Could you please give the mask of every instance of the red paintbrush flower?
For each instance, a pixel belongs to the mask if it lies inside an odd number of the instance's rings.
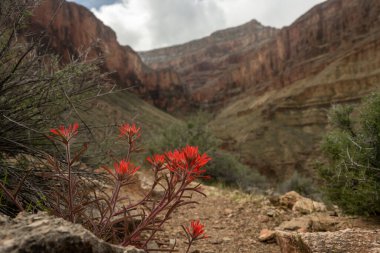
[[[165,163],[165,157],[164,155],[156,154],[151,157],[148,157],[147,160],[152,166],[154,166],[155,169],[159,170],[163,168]]]
[[[136,139],[140,137],[141,134],[139,133],[141,129],[141,127],[136,127],[136,125],[134,124],[130,125],[127,123],[126,123],[119,127],[119,132],[120,132],[119,136],[120,138],[125,136],[126,137],[127,137],[130,142],[132,142]]]
[[[59,137],[61,142],[68,143],[72,138],[78,134],[78,130],[79,126],[78,123],[73,123],[75,124],[70,125],[66,128],[65,126],[61,125],[60,127],[53,129],[50,130],[51,133]]]
[[[208,238],[208,237],[205,233],[204,226],[205,225],[201,224],[199,220],[196,221],[192,220],[190,226],[185,228],[182,224],[182,227],[185,233],[186,237],[188,241],[188,247],[186,251],[186,253],[188,253],[193,242],[195,242],[195,241]]]
[[[202,177],[207,170],[201,169],[212,159],[205,154],[200,155],[199,152],[198,147],[191,146],[187,145],[186,147],[181,150],[176,150],[172,152],[167,152],[165,155],[167,162],[167,168],[178,176],[187,177],[187,181],[190,182],[197,178]]]
[[[118,175],[120,179],[124,179],[127,176],[131,176],[135,174],[140,168],[142,166],[137,166],[137,167],[132,163],[128,161],[124,160],[122,160],[119,162],[114,163],[114,166],[116,174]]]
[[[196,240],[205,239],[209,237],[205,234],[204,226],[205,227],[203,224],[201,224],[199,220],[195,221],[193,221],[195,220],[191,221],[190,226],[185,229],[187,235],[190,240]]]

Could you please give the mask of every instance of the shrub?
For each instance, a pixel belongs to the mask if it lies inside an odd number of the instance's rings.
[[[232,154],[226,151],[222,150],[216,150],[210,153],[210,155],[213,159],[207,167],[207,171],[210,176],[216,181],[223,183],[227,185],[238,187],[244,191],[252,191],[265,188],[268,185],[265,177],[256,171],[251,169],[245,165],[238,161],[238,159]]]
[[[163,131],[157,137],[151,141],[149,148],[150,153],[162,152],[178,147],[182,147],[187,144],[197,146],[204,152],[209,152],[215,150],[218,146],[220,142],[212,133],[207,126],[208,118],[212,117],[207,113],[203,112],[199,112],[191,117],[182,124],[177,124],[169,126]]]
[[[292,176],[288,179],[282,182],[278,187],[278,191],[281,193],[285,193],[291,191],[295,191],[299,193],[304,196],[310,197],[314,197],[315,198],[318,191],[316,188],[315,184],[311,178],[310,177],[306,177],[300,174],[296,171],[295,171]]]
[[[97,94],[98,88],[105,80],[98,70],[97,62],[84,62],[85,55],[80,54],[68,64],[59,63],[59,58],[47,52],[46,45],[46,39],[43,34],[26,32],[25,29],[31,12],[39,1],[35,0],[30,1],[18,0],[14,1],[8,0],[1,0],[0,5],[0,178],[8,177],[6,184],[13,192],[18,192],[18,202],[24,206],[37,207],[46,200],[44,196],[46,188],[39,174],[43,169],[33,165],[46,153],[53,153],[59,151],[43,136],[47,126],[59,124],[67,118],[87,109],[86,102],[90,102],[90,98]],[[14,207],[7,205],[1,205],[0,211],[10,215],[15,215]]]
[[[375,94],[366,99],[358,111],[357,123],[353,121],[353,107],[336,106],[331,109],[329,116],[330,120],[333,124],[334,129],[324,138],[322,149],[329,162],[319,167],[319,174],[324,183],[324,190],[328,198],[333,202],[337,203],[342,209],[348,213],[364,215],[376,215],[380,214],[380,94]]]

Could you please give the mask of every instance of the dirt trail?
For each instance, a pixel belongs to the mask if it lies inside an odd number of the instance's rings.
[[[275,242],[269,243],[263,243],[258,240],[261,229],[267,229],[272,230],[284,222],[304,215],[293,211],[289,207],[279,206],[278,201],[272,200],[272,202],[278,204],[272,204],[268,197],[262,195],[246,194],[236,190],[226,189],[210,186],[202,186],[202,190],[208,197],[205,197],[199,194],[194,194],[192,200],[200,204],[193,204],[181,207],[172,214],[172,219],[167,222],[163,227],[164,231],[158,235],[158,245],[153,245],[152,248],[157,248],[161,242],[167,244],[172,243],[176,238],[176,248],[177,252],[184,252],[187,247],[186,241],[181,225],[188,226],[191,220],[200,220],[205,226],[206,233],[210,238],[197,241],[192,247],[190,252],[199,253],[217,253],[221,252],[232,253],[280,253],[280,248]],[[380,222],[364,218],[345,216],[340,213],[333,211],[334,223],[339,224],[334,230],[349,228],[355,228],[374,229],[380,227]],[[139,175],[140,186],[150,181],[148,172],[146,170]],[[325,215],[329,216],[331,212],[327,211]]]
[[[165,230],[168,231],[165,235],[166,238],[178,238],[177,243],[179,252],[186,248],[183,238],[183,231],[180,226],[182,224],[193,219],[200,219],[205,225],[207,234],[210,238],[198,241],[194,245],[191,252],[198,250],[203,253],[226,252],[230,253],[237,252],[274,253],[280,252],[279,247],[275,244],[265,244],[258,241],[257,238],[261,229],[273,227],[277,223],[276,219],[262,214],[264,210],[261,207],[264,201],[263,197],[256,197],[244,194],[237,191],[225,190],[208,186],[204,186],[204,191],[207,195],[207,198],[200,195],[194,196],[194,200],[198,201],[199,205],[190,205],[179,210],[173,215],[173,219],[166,225]]]

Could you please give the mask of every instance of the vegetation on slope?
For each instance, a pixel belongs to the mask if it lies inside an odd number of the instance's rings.
[[[338,106],[333,108],[330,113],[330,121],[334,128],[325,138],[322,148],[329,162],[320,168],[320,175],[324,182],[326,195],[347,212],[355,214],[376,215],[380,214],[380,94],[369,96],[357,112],[359,116],[353,119],[353,108]]]

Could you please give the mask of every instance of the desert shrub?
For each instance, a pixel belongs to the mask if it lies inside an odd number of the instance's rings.
[[[178,147],[183,147],[188,144],[198,146],[200,151],[208,153],[212,159],[206,167],[208,175],[212,178],[204,181],[207,183],[212,183],[216,182],[232,186],[239,187],[244,190],[250,190],[255,187],[263,187],[266,183],[266,178],[256,171],[241,163],[236,156],[229,152],[228,151],[219,149],[220,140],[216,138],[206,124],[212,116],[210,114],[203,112],[199,112],[188,118],[184,124],[180,125],[173,125],[164,130],[155,140],[153,140],[149,148],[151,153],[158,152],[163,152]]]
[[[169,150],[178,147],[182,147],[188,144],[198,146],[202,152],[209,152],[216,149],[220,143],[218,139],[214,136],[210,130],[207,125],[208,119],[212,116],[207,113],[203,112],[198,112],[198,113],[188,118],[185,123],[181,124],[174,124],[168,127],[163,131],[154,139],[150,142],[149,149],[150,153],[161,152]]]
[[[281,183],[279,185],[277,189],[279,193],[285,193],[291,191],[295,191],[299,193],[304,196],[310,197],[314,197],[318,194],[318,190],[313,181],[312,178],[304,176],[295,171],[292,176]]]
[[[43,33],[31,33],[26,31],[29,15],[39,1],[9,0],[1,0],[0,5],[0,178],[7,178],[6,186],[18,196],[20,205],[31,208],[41,206],[41,202],[45,199],[45,189],[40,173],[44,169],[34,164],[46,153],[56,153],[60,151],[49,141],[45,137],[47,126],[61,124],[74,115],[78,116],[78,112],[85,110],[89,107],[89,98],[95,95],[103,79],[98,69],[97,62],[84,62],[85,54],[80,54],[68,64],[62,64],[58,58],[47,51],[46,39]],[[12,206],[2,205],[0,211],[11,215],[15,214]],[[4,195],[4,189],[0,189]]]
[[[319,174],[324,184],[324,191],[327,197],[332,201],[336,203],[344,210],[349,213],[364,215],[378,215],[380,212],[380,95],[376,94],[367,98],[359,109],[356,121],[353,121],[353,110],[351,107],[337,106],[333,107],[329,115],[330,120],[333,124],[333,130],[326,135],[322,147],[328,162],[319,167]]]
[[[207,172],[213,179],[213,181],[217,181],[232,186],[236,186],[245,191],[253,191],[267,187],[268,183],[265,177],[258,172],[241,163],[234,155],[229,152],[222,150],[216,150],[210,153],[210,155],[213,159],[207,167]]]

